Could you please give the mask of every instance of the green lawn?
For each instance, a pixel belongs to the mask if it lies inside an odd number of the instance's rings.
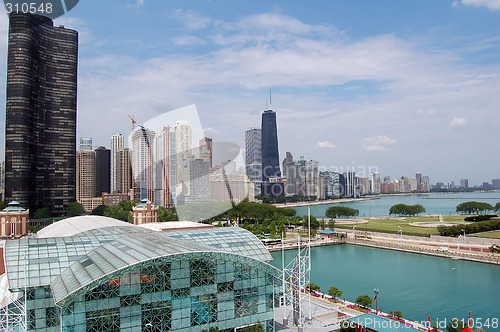
[[[400,225],[403,234],[414,235],[420,235],[427,236],[431,234],[438,234],[437,230],[436,228],[420,227],[415,227],[408,224],[412,222],[410,217],[406,221],[398,220],[385,219],[379,220],[371,220],[367,223],[361,224],[356,225],[356,231],[373,231],[378,232],[397,233]],[[353,229],[353,225],[337,225],[336,223],[335,228]],[[420,222],[429,221],[434,221],[428,219],[426,220],[419,220]]]
[[[475,235],[471,234],[470,236],[486,238],[499,239],[500,239],[500,231],[494,231],[496,232],[492,232],[481,234],[477,234]]]

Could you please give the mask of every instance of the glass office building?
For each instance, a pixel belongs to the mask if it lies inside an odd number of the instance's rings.
[[[226,331],[260,322],[268,332],[273,330],[275,305],[281,292],[280,271],[265,262],[272,260],[268,251],[254,235],[239,227],[192,229],[158,232],[100,216],[87,216],[66,219],[49,226],[40,233],[39,238],[6,241],[4,248],[5,271],[0,280],[0,328],[4,331],[182,331],[202,331],[214,327]]]

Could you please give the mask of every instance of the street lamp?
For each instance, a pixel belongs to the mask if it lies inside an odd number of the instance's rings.
[[[378,315],[378,295],[379,291],[378,289],[374,289],[374,299],[376,303],[376,311]]]
[[[460,234],[457,239],[457,253],[459,253],[460,248],[459,243],[459,239],[461,236]]]
[[[398,232],[400,235],[400,239],[402,239],[402,231],[401,226],[398,226],[399,229]],[[400,243],[399,242],[401,241],[398,241],[398,246]]]

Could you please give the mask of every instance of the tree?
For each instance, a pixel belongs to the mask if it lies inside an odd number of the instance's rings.
[[[334,218],[338,218],[349,217],[358,216],[359,214],[359,210],[343,206],[332,206],[327,209],[325,213],[326,216],[333,219]]]
[[[496,204],[494,208],[495,211],[500,212],[500,202],[496,203]]]
[[[260,322],[257,322],[257,324],[250,326],[244,328],[239,331],[246,332],[264,332],[264,329]]]
[[[69,204],[68,202],[67,212],[66,210],[67,217],[71,217],[84,215],[86,211],[85,210],[81,204],[77,202],[70,202]]]
[[[305,287],[311,291],[316,291],[320,289],[319,285],[312,283],[309,284]]]
[[[357,297],[355,302],[360,305],[363,306],[367,307],[371,307],[373,301],[371,297],[367,295],[361,295]]]
[[[160,206],[159,209],[158,213],[158,217],[160,222],[175,221],[179,220],[178,219],[178,218],[175,208],[171,208],[169,209]]]
[[[49,207],[45,207],[37,209],[34,215],[34,218],[37,219],[49,218],[51,214],[50,211]]]
[[[413,216],[417,215],[426,211],[424,206],[423,208],[423,206],[419,204],[415,205],[398,204],[391,206],[389,213],[390,215],[409,216]]]
[[[105,216],[108,217],[127,222],[129,221],[129,217],[132,213],[129,211],[124,210],[122,206],[118,204],[119,205],[113,205],[109,207],[107,211],[105,211]]]
[[[337,297],[341,297],[343,293],[342,291],[341,291],[337,288],[332,286],[332,287],[329,288],[328,292],[330,296]]]
[[[465,202],[460,204],[456,206],[456,211],[463,214],[475,214],[484,213],[485,211],[489,211],[495,209],[490,204],[482,202],[470,201],[469,202]]]
[[[93,215],[105,216],[105,213],[108,209],[109,208],[105,205],[100,205],[98,206],[92,210],[90,214]]]
[[[335,219],[332,218],[328,223],[327,226],[329,229],[334,230],[335,226]]]
[[[394,317],[402,318],[403,316],[401,311],[395,310],[397,311],[389,311],[389,315],[396,316]]]
[[[496,253],[500,253],[500,246],[496,244],[493,244],[493,245],[489,247],[489,251],[493,254]]]

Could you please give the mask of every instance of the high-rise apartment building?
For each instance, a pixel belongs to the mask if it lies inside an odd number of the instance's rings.
[[[423,191],[422,178],[422,173],[418,172],[416,174],[417,190],[419,191]]]
[[[178,121],[173,128],[173,132],[175,133],[176,147],[176,180],[177,186],[181,185],[183,181],[182,175],[186,173],[183,170],[183,162],[189,158],[193,154],[192,147],[192,127],[185,121]],[[190,179],[184,179],[187,181]],[[178,190],[179,192],[182,190]]]
[[[85,150],[77,152],[77,192],[76,190],[77,197],[77,201],[81,203],[85,199],[89,199],[95,197],[96,187],[96,155],[95,151],[90,150]]]
[[[76,124],[77,88],[78,32],[62,27],[55,27],[50,19],[40,16],[12,13],[9,17],[9,32],[6,107],[6,201],[16,201],[33,213],[44,207],[48,207],[53,215],[64,213],[68,203],[76,200]]]
[[[245,131],[245,161],[246,173],[252,183],[253,182],[255,185],[255,195],[260,195],[261,191],[262,175],[262,134],[261,129],[256,128],[252,128]]]
[[[371,175],[371,189],[370,191],[375,194],[377,194],[381,193],[381,185],[380,174],[375,172],[372,172]]]
[[[500,179],[492,179],[492,187],[495,189],[500,189]]]
[[[344,185],[343,187],[344,191],[343,192],[343,196],[348,197],[355,197],[356,193],[356,176],[354,171],[348,171],[343,174],[343,181]]]
[[[213,143],[212,138],[205,137],[199,141],[199,151],[200,159],[202,159],[208,161],[211,169],[213,166]]]
[[[119,171],[117,167],[118,162],[117,157],[118,159],[118,151],[124,148],[124,140],[122,134],[116,133],[111,138],[111,146],[110,151],[111,149],[110,172],[110,193],[120,192],[118,182],[118,177],[120,176]]]
[[[131,157],[131,153],[130,149],[126,148],[120,148],[116,153],[116,192],[124,194],[129,194],[130,190],[132,187],[132,178]]]
[[[101,196],[102,193],[110,193],[110,174],[111,168],[110,164],[111,158],[111,150],[101,146],[95,150],[95,158],[96,180],[96,191],[95,196]]]
[[[169,208],[175,204],[176,192],[176,145],[175,136],[171,131],[169,126],[163,127],[155,131],[153,160],[154,170],[153,182],[154,190],[154,203],[157,205]]]
[[[465,189],[467,189],[469,187],[468,183],[468,179],[461,179],[460,182],[460,188]]]
[[[132,157],[132,168],[134,192],[135,200],[140,201],[143,199],[153,200],[153,150],[154,132],[146,128],[137,129],[133,134],[132,143],[133,144]]]

